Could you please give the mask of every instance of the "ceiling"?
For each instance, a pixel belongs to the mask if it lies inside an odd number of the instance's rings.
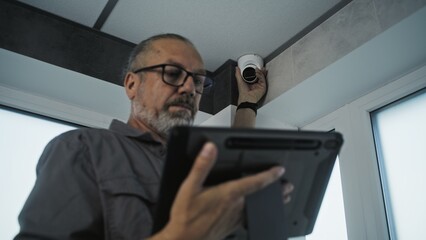
[[[175,1],[165,0],[72,0],[18,0],[24,3],[86,26],[97,29],[103,32],[136,44],[142,40],[155,34],[171,32],[180,34],[190,39],[197,47],[204,59],[207,70],[213,71],[229,59],[235,60],[240,56],[247,53],[257,53],[268,61],[340,9],[350,1],[328,0],[315,1],[303,0],[267,0],[263,1],[255,0],[179,0]]]

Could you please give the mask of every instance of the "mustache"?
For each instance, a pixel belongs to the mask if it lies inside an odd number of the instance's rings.
[[[185,107],[189,109],[191,109],[192,114],[195,114],[195,99],[187,95],[183,95],[183,96],[169,101],[165,103],[164,109],[166,110],[171,106],[176,105]]]

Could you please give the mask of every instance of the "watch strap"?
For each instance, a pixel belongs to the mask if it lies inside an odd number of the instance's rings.
[[[237,110],[239,109],[248,108],[252,109],[255,113],[257,115],[258,104],[257,103],[247,102],[243,102],[241,103],[237,106]]]

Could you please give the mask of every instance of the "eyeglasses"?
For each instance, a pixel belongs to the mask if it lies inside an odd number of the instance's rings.
[[[204,74],[190,72],[179,66],[171,64],[161,64],[142,68],[133,71],[133,73],[146,72],[148,71],[161,73],[163,82],[169,85],[177,87],[183,86],[190,75],[193,79],[194,85],[195,85],[195,89],[197,93],[202,94],[204,89],[209,89],[213,84],[212,79],[208,77]]]

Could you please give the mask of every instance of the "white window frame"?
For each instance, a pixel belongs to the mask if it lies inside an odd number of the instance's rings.
[[[313,122],[303,127],[304,130],[315,130],[328,131],[334,129],[343,134],[345,142],[343,147],[339,155],[343,194],[348,235],[348,239],[390,239],[388,229],[378,165],[370,117],[371,112],[426,87],[426,66],[424,66],[374,91]]]

